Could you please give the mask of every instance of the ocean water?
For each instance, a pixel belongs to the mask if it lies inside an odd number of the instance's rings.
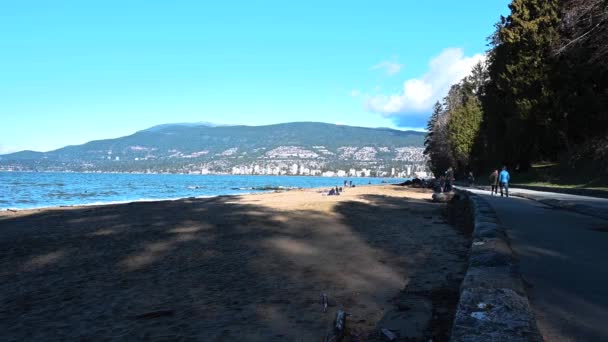
[[[295,176],[253,176],[219,175],[128,174],[66,173],[0,172],[0,209],[24,209],[65,206],[103,204],[138,201],[173,199],[192,197],[207,197],[224,195],[265,192],[277,189],[330,187],[343,185],[344,180],[352,180],[354,185],[360,185],[402,182],[406,179],[390,178],[342,178]]]

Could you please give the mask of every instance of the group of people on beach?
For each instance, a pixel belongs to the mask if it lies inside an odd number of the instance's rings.
[[[339,194],[343,191],[342,187],[338,188],[337,185],[335,188],[331,188],[328,192],[327,194],[328,196],[341,195]]]
[[[327,193],[328,196],[341,195],[339,194],[343,191],[343,187],[341,187],[335,186],[335,187],[330,189]],[[351,187],[356,187],[354,186],[352,180],[350,181],[344,180],[344,188]]]
[[[491,173],[489,177],[489,181],[491,188],[491,195],[498,194],[499,187],[500,189],[501,198],[505,195],[509,198],[509,187],[510,175],[505,165],[500,172],[496,169]],[[503,192],[504,189],[504,194]]]

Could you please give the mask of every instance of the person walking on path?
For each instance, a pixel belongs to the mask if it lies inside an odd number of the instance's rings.
[[[495,169],[489,176],[489,181],[491,188],[491,195],[497,194],[498,192],[498,176],[499,174],[498,169]]]
[[[474,185],[474,183],[475,179],[473,174],[471,170],[468,175],[468,177],[469,187],[473,187]]]
[[[444,192],[451,192],[452,190],[452,186],[454,179],[454,172],[451,166],[446,170],[445,175],[445,187]]]
[[[506,166],[503,166],[502,170],[499,175],[499,182],[501,197],[503,197],[503,187],[506,193],[506,197],[509,197],[508,190],[508,183],[510,179],[510,175],[508,171],[507,170]]]

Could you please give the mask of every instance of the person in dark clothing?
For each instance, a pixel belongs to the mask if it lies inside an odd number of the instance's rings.
[[[497,194],[498,190],[498,173],[499,175],[498,169],[495,169],[489,176],[489,181],[491,188],[491,195]]]
[[[445,175],[445,185],[444,192],[451,192],[452,190],[452,186],[454,179],[454,172],[452,167],[450,167],[446,170]]]
[[[439,177],[441,178],[435,180],[433,188],[433,192],[436,193],[442,193],[443,191],[443,176]]]
[[[472,171],[470,172],[469,172],[468,176],[467,180],[468,178],[469,187],[473,187],[475,179],[474,178]]]

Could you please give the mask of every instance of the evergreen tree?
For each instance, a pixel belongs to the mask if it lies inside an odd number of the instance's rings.
[[[584,143],[592,137],[599,137],[608,135],[608,43],[608,1],[602,0],[569,0],[562,2],[561,12],[563,20],[560,27],[561,43],[554,53],[556,67],[553,75],[553,85],[557,94],[553,109],[554,119],[559,125],[559,135],[560,141],[567,151],[571,145],[578,145]]]
[[[429,159],[428,165],[432,172],[436,175],[442,174],[447,168],[454,165],[454,163],[451,151],[449,147],[449,138],[447,130],[447,125],[449,112],[445,111],[444,106],[437,102],[427,125],[428,132],[425,142],[425,154]]]
[[[477,97],[469,97],[465,104],[454,109],[450,116],[448,126],[448,130],[450,139],[450,148],[454,159],[457,165],[457,170],[463,172],[469,168],[470,157],[474,145],[477,140],[482,119],[482,109]]]
[[[436,148],[435,136],[434,132],[435,130],[435,126],[443,110],[441,104],[437,101],[434,106],[433,112],[427,124],[427,132],[424,143],[425,149],[424,154],[429,158],[428,163],[429,168],[437,175],[437,169],[434,164],[436,161],[433,155]]]
[[[551,117],[551,105],[554,94],[550,85],[551,64],[549,59],[552,49],[559,41],[558,30],[558,0],[513,0],[510,6],[511,14],[497,25],[497,32],[492,38],[492,43],[497,44],[491,53],[489,72],[491,81],[484,96],[490,98],[484,100],[484,111],[488,117],[488,124],[493,126],[486,136],[490,145],[504,145],[495,149],[496,155],[501,156],[512,166],[519,166],[524,169],[530,166],[533,159],[546,155],[551,156],[555,151],[547,149],[548,142],[553,136],[553,127]]]
[[[430,146],[432,143],[434,127],[437,121],[443,110],[443,109],[439,101],[437,101],[434,106],[434,108],[431,116],[428,122],[427,123],[427,132],[424,143],[425,147],[425,154],[430,151]]]
[[[452,85],[441,106],[437,104],[428,126],[429,131],[425,153],[430,157],[433,170],[443,171],[449,166],[455,166],[461,172],[473,166],[479,171],[506,164],[513,168],[527,169],[532,162],[548,160],[555,161],[567,155],[568,165],[590,164],[600,178],[608,179],[604,160],[608,152],[608,57],[608,0],[513,0],[510,5],[511,13],[496,24],[494,33],[488,38],[490,49],[487,54],[487,64],[476,65],[468,76],[456,84]]]

